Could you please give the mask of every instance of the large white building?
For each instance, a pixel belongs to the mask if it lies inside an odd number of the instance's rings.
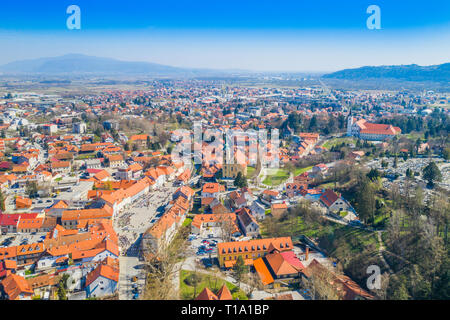
[[[401,129],[399,127],[395,127],[391,125],[370,123],[363,119],[359,120],[355,122],[353,117],[351,115],[348,117],[347,128],[347,136],[353,136],[365,140],[382,141],[388,138],[392,138],[396,135],[401,133]]]

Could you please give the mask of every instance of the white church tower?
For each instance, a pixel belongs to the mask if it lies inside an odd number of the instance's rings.
[[[352,136],[353,119],[351,109],[350,110],[347,121],[347,136]]]

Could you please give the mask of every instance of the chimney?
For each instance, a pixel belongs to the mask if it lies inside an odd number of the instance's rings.
[[[305,261],[307,261],[309,256],[309,247],[306,247],[305,257]]]

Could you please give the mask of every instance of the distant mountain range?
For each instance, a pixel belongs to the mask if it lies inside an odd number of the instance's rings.
[[[249,75],[257,73],[243,70],[221,70],[186,68],[175,67],[153,63],[124,61],[108,58],[97,57],[78,54],[69,54],[63,56],[17,61],[0,66],[0,73],[7,74],[29,75],[34,74],[47,76],[52,75],[68,76],[83,75],[139,75],[161,77],[209,77],[223,76],[228,77],[232,74]],[[428,81],[444,83],[450,83],[450,63],[428,66],[410,65],[388,66],[369,66],[353,69],[347,69],[332,73],[323,75],[323,79],[346,80],[372,80],[387,79],[414,82],[423,82]]]
[[[323,78],[330,79],[357,80],[384,79],[390,79],[419,82],[425,81],[440,82],[450,82],[450,63],[446,63],[441,65],[421,66],[415,64],[409,65],[385,66],[368,66],[352,69],[347,69],[324,75]]]
[[[8,74],[42,74],[46,75],[71,74],[111,74],[142,75],[142,74],[154,76],[194,76],[198,74],[202,75],[212,73],[217,73],[218,71],[203,69],[195,69],[181,68],[146,62],[134,62],[124,61],[108,58],[95,57],[79,54],[69,54],[64,56],[17,61],[9,63],[0,67],[0,72]]]

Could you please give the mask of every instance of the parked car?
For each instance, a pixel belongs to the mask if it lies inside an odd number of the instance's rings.
[[[13,242],[11,240],[7,239],[2,242],[2,246],[8,246]]]

